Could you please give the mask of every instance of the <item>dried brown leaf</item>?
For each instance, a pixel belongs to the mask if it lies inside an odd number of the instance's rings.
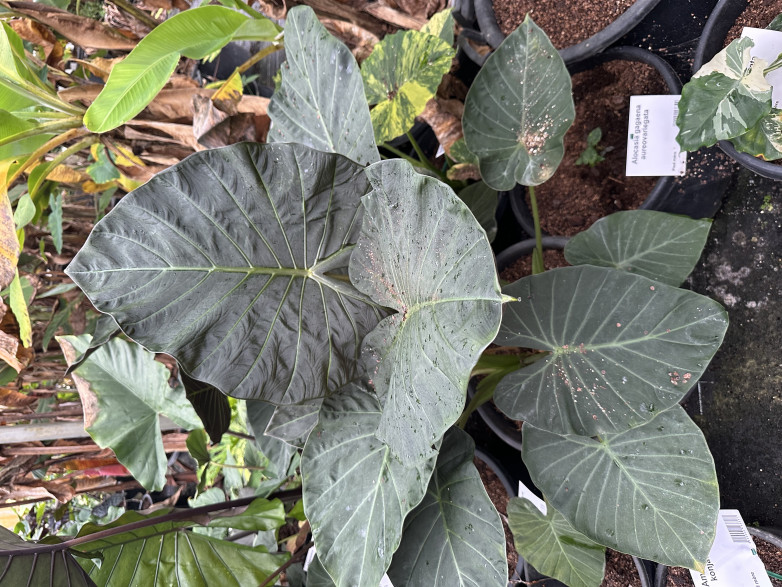
[[[450,156],[450,150],[452,145],[459,139],[463,137],[461,119],[462,103],[454,100],[441,100],[434,98],[428,102],[425,109],[418,117],[428,124],[433,130],[438,140],[448,156]]]
[[[448,169],[447,174],[448,179],[455,181],[460,181],[473,179],[477,180],[481,179],[480,171],[478,167],[472,164],[466,163],[459,163]]]
[[[0,170],[0,288],[4,288],[9,285],[15,276],[18,258],[20,253],[19,243],[10,202],[7,192],[6,181],[6,174],[8,162]]]
[[[38,398],[7,388],[0,388],[0,405],[9,408],[16,408],[28,406],[36,402]]]
[[[46,63],[50,65],[55,65],[60,62],[64,52],[62,45],[59,43],[55,35],[47,28],[41,24],[31,19],[17,19],[9,22],[9,24],[16,33],[24,40],[43,47],[46,58]]]

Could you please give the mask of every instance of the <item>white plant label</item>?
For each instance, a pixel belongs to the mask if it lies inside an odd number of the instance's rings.
[[[771,587],[771,583],[763,563],[758,556],[755,544],[744,523],[738,510],[720,510],[717,524],[716,537],[707,560],[704,574],[690,569],[694,585],[698,587]]]
[[[686,152],[682,152],[676,138],[678,131],[676,124],[680,95],[645,95],[641,96],[631,96],[627,148],[626,176],[680,176],[686,173]]]
[[[519,487],[518,496],[522,498],[526,499],[532,503],[544,516],[547,515],[547,506],[544,500],[539,497],[533,492],[524,484],[519,480]]]
[[[770,65],[782,52],[782,32],[764,29],[745,27],[744,28],[741,36],[750,38],[754,43],[754,47],[750,50],[753,58],[760,58],[766,60]],[[782,70],[776,70],[765,75],[767,82],[773,86],[772,93],[772,103],[775,108],[779,108],[782,101]]]

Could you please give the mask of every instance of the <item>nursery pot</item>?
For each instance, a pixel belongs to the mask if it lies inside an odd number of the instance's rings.
[[[607,26],[582,42],[560,49],[560,54],[566,63],[576,62],[598,54],[630,31],[642,21],[661,0],[637,0],[625,12]],[[474,11],[482,39],[486,44],[496,49],[505,38],[504,33],[499,29],[493,6],[492,0],[474,0]]]
[[[707,21],[695,53],[693,65],[693,73],[697,72],[704,64],[709,62],[722,48],[726,37],[736,20],[748,5],[748,0],[719,0]],[[776,180],[782,180],[782,165],[756,157],[747,153],[740,153],[728,140],[723,140],[718,143],[721,150],[739,164],[764,177]]]
[[[664,59],[649,51],[637,47],[621,46],[611,48],[588,59],[568,64],[568,71],[573,75],[593,68],[601,64],[612,61],[619,60],[644,63],[654,68],[663,80],[670,94],[681,94],[681,82],[673,69]],[[665,203],[677,180],[676,176],[663,176],[658,179],[639,208],[657,210]],[[518,222],[529,236],[534,234],[534,226],[531,213],[523,195],[525,189],[518,185],[516,190],[510,199],[511,207]]]
[[[561,582],[547,577],[539,573],[520,556],[515,573],[508,587],[518,585],[519,581],[526,582],[533,585],[540,585],[543,587],[569,587]],[[638,558],[633,555],[632,559],[638,574],[641,587],[648,587],[657,586],[653,579],[656,567],[653,563]]]

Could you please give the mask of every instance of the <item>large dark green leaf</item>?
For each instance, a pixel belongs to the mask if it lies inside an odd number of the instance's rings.
[[[345,45],[328,33],[310,7],[297,5],[288,12],[285,28],[285,46],[287,60],[281,67],[281,85],[272,97],[268,110],[272,123],[269,133],[269,141],[302,143],[322,151],[340,153],[361,164],[373,163],[380,159],[374,140],[373,130],[359,69],[354,57]]]
[[[507,507],[508,525],[514,536],[514,542],[516,549],[536,570],[545,575],[557,579],[570,587],[599,587],[603,579],[605,562],[605,547],[601,546],[574,529],[564,516],[552,507],[548,508],[545,516],[529,501],[522,498],[512,498]]]
[[[382,415],[378,400],[356,384],[350,384],[324,401],[319,422],[311,434],[303,452],[301,464],[305,513],[311,524],[318,557],[338,587],[349,586],[377,587],[400,543],[404,518],[422,499],[434,466],[434,459],[407,464],[394,457],[389,447],[374,436]]]
[[[391,140],[409,131],[415,122],[415,117],[422,113],[428,101],[433,98],[444,75],[450,70],[452,59],[455,53],[450,44],[437,36],[414,30],[406,30],[387,35],[374,49],[362,65],[361,71],[367,100],[374,107],[370,112],[376,140],[379,144]]]
[[[497,231],[497,225],[496,214],[498,202],[498,195],[497,191],[489,187],[483,181],[479,181],[464,188],[458,193],[459,198],[466,204],[477,220],[484,229],[490,242],[494,241]]]
[[[200,428],[201,422],[186,398],[184,389],[181,385],[173,389],[167,384],[170,375],[165,366],[154,360],[154,355],[136,344],[114,339],[98,349],[72,373],[86,410],[85,426],[88,433],[101,448],[111,447],[119,460],[145,488],[158,491],[164,486],[167,461],[162,441],[159,417],[164,414],[185,429]],[[62,336],[57,338],[68,361],[89,349],[90,335]]]
[[[213,443],[219,443],[224,432],[229,429],[231,417],[231,409],[227,396],[214,386],[196,380],[182,372],[181,377],[186,393],[186,397],[203,423],[205,430]]]
[[[247,411],[247,424],[255,438],[255,445],[269,461],[268,467],[275,476],[279,478],[285,477],[292,457],[296,449],[291,445],[278,439],[265,434],[269,422],[275,410],[275,406],[266,402],[249,400],[246,405]]]
[[[743,134],[753,126],[772,109],[771,88],[762,73],[767,64],[765,60],[752,58],[750,51],[755,42],[745,36],[734,41],[703,66],[683,88],[676,122],[679,128],[677,139],[683,150],[693,151],[703,146],[710,146],[720,140],[732,138]]]
[[[619,432],[648,421],[658,412],[676,404],[700,377],[722,341],[728,323],[726,311],[717,303],[706,297],[621,271],[585,265],[558,269],[521,279],[503,290],[519,300],[506,306],[497,343],[550,351],[550,356],[504,377],[495,390],[495,403],[509,416],[555,432],[592,436],[606,432]]]
[[[507,563],[504,532],[498,515],[484,488],[478,472],[473,463],[474,443],[470,436],[458,428],[452,428],[446,433],[427,492],[422,501],[406,518],[400,547],[395,554],[388,574],[394,585],[436,585],[489,587],[490,585],[505,586],[507,581]]]
[[[782,110],[774,108],[762,118],[759,122],[745,133],[730,140],[738,151],[761,157],[766,160],[776,160],[782,157]]]
[[[565,257],[571,265],[588,264],[613,268],[641,275],[674,286],[680,285],[694,268],[705,245],[711,224],[711,220],[696,220],[686,217],[648,210],[633,210],[614,213],[600,219],[589,228],[570,239],[565,248]]]
[[[463,120],[464,136],[467,148],[479,158],[481,175],[486,183],[497,190],[510,190],[518,183],[525,185],[538,185],[551,177],[564,156],[563,138],[575,117],[570,77],[562,59],[545,34],[528,15],[521,25],[491,54],[478,74],[467,95]]]
[[[674,406],[644,425],[616,434],[606,434],[596,439],[573,435],[560,435],[525,424],[523,428],[523,458],[535,485],[541,489],[549,502],[578,530],[593,540],[618,550],[670,565],[702,569],[714,538],[719,504],[719,494],[713,460],[700,430],[679,406]]]
[[[50,587],[94,587],[95,583],[90,579],[71,553],[64,549],[57,552],[37,553],[33,551],[38,544],[28,542],[0,525],[0,585],[11,587],[21,586]],[[28,555],[24,551],[31,551]]]
[[[261,145],[246,143],[197,154],[161,173],[126,197],[97,225],[67,271],[101,311],[111,314],[127,334],[149,349],[172,354],[192,377],[214,385],[229,395],[286,404],[315,401],[353,377],[362,338],[380,320],[379,310],[347,281],[346,267],[360,228],[360,197],[368,190],[363,168],[339,155],[318,152],[300,145]]]
[[[383,403],[383,413],[377,434],[405,462],[415,462],[432,456],[432,446],[458,418],[463,408],[469,375],[479,356],[496,334],[501,314],[501,298],[491,249],[485,234],[470,212],[448,186],[434,179],[417,174],[409,164],[401,160],[389,160],[371,166],[367,171],[374,190],[362,200],[366,210],[360,238],[350,262],[350,278],[357,288],[382,305],[394,309],[397,313],[385,319],[363,341],[368,372]]]

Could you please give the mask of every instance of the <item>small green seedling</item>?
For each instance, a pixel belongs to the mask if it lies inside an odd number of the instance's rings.
[[[598,149],[602,136],[602,131],[600,127],[596,127],[587,135],[587,146],[579,156],[575,162],[576,165],[587,165],[591,168],[594,167],[599,163],[605,160],[604,154],[613,149],[613,147],[607,147],[602,149]]]

